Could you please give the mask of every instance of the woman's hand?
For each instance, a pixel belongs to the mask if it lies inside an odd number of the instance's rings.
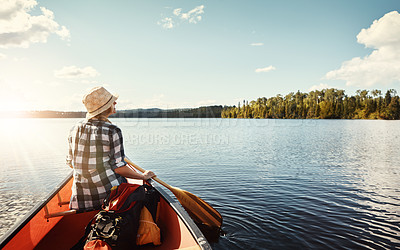
[[[146,180],[148,179],[157,176],[151,171],[145,171],[142,175],[142,173],[137,172],[131,168],[127,165],[121,167],[119,167],[114,170],[114,172],[118,174],[127,178],[137,179],[142,180]]]
[[[146,180],[147,180],[151,178],[156,177],[156,176],[152,171],[146,170],[143,174],[143,179]]]

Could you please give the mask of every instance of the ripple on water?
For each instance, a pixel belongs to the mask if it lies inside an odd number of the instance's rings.
[[[40,195],[34,194],[27,192],[19,193],[21,192],[12,192],[8,191],[7,194],[0,195],[0,202],[3,206],[0,206],[0,236],[6,233],[8,229],[14,225],[18,220],[22,219],[24,215],[38,203],[41,199]]]
[[[146,123],[136,119],[133,124],[129,119],[116,120],[126,136],[125,152],[143,168],[154,170],[161,179],[172,185],[189,191],[207,201],[221,213],[224,220],[223,229],[227,234],[211,245],[215,249],[400,249],[400,163],[400,139],[399,121],[312,121],[308,123],[286,120],[282,121],[252,120],[250,126],[247,120],[232,120],[198,126],[184,126],[175,120],[151,120]],[[37,136],[27,132],[21,142],[12,138],[0,152],[0,203],[0,236],[65,177],[69,170],[64,167],[65,151],[65,135],[74,121],[62,120],[40,120],[41,130],[46,131],[50,128],[56,131],[43,140],[44,145],[56,145],[56,147],[37,147],[37,143],[29,148],[29,141],[37,141]],[[191,143],[172,141],[168,143],[146,142],[134,142],[134,136],[143,134],[170,138],[194,135],[199,138],[218,136],[228,139],[221,142]],[[10,162],[8,158],[15,155],[16,159]],[[0,138],[9,136],[1,133]],[[171,121],[175,126],[167,126]],[[25,150],[20,150],[23,145]]]

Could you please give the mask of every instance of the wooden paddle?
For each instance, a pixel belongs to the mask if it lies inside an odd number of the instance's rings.
[[[156,177],[151,178],[156,181],[171,191],[177,198],[181,204],[195,222],[201,224],[214,228],[220,228],[222,224],[222,217],[219,212],[206,202],[200,198],[193,194],[189,192],[172,186],[164,182]],[[141,172],[145,172],[145,170],[135,164],[131,161],[125,157],[125,160],[128,164]]]

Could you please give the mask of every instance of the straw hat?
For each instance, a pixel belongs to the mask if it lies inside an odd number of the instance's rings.
[[[118,99],[118,95],[114,95],[109,92],[103,87],[96,87],[92,89],[91,89],[88,94],[87,94],[83,97],[82,101],[86,108],[88,112],[87,111],[86,118],[88,119],[92,118],[110,108],[113,103]]]

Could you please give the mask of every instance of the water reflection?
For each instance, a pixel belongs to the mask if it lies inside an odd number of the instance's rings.
[[[65,168],[66,140],[69,129],[76,121],[76,119],[67,120],[53,119],[24,119],[0,119],[0,138],[2,138],[2,142],[0,146],[0,201],[3,205],[0,208],[0,236],[26,213],[64,178],[70,170]]]
[[[172,185],[192,192],[208,202],[224,216],[223,228],[227,235],[216,239],[212,245],[214,249],[236,249],[341,248],[400,248],[400,183],[400,155],[398,151],[400,144],[399,121],[259,120],[223,119],[113,119],[123,131],[127,155],[139,165],[155,171],[161,179]],[[17,119],[1,123],[0,134],[4,141],[0,149],[0,200],[5,206],[0,207],[1,234],[42,197],[64,178],[69,170],[65,165],[66,139],[69,129],[78,120],[70,119]]]

